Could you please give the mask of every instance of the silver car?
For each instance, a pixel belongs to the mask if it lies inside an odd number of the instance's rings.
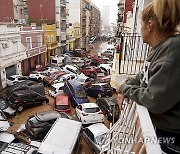
[[[107,144],[107,139],[106,137],[109,131],[109,129],[102,123],[97,123],[92,125],[91,125],[85,128],[84,128],[83,132],[83,136],[92,149],[96,152],[95,153],[99,154],[105,144]]]

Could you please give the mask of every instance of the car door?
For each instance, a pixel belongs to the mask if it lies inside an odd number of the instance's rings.
[[[99,100],[98,103],[99,106],[103,113],[104,114],[106,114],[107,110],[104,104],[107,102],[103,100]]]
[[[87,141],[91,148],[93,148],[93,149],[97,154],[100,153],[100,148],[95,142],[94,134],[87,128],[85,128],[84,133],[85,135],[84,136],[86,141]]]

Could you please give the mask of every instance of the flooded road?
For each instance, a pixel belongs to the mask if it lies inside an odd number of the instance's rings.
[[[48,94],[48,89],[50,88],[45,87],[46,95],[49,99],[49,103],[48,104],[35,107],[28,109],[25,110],[17,115],[13,118],[12,118],[8,120],[14,123],[14,128],[17,128],[22,124],[26,123],[26,121],[29,116],[34,114],[38,112],[45,111],[53,110],[54,106],[54,98],[50,97]],[[96,53],[101,52],[106,49],[107,49],[107,43],[106,43],[97,42],[93,44],[94,47],[90,53],[93,54],[98,54]],[[80,149],[79,154],[93,154],[93,151],[89,146],[83,138]],[[96,99],[92,98],[93,97],[88,97],[91,103],[92,102],[96,102]],[[105,118],[105,123],[107,127],[109,127],[109,123]],[[75,115],[75,111],[73,107],[72,110],[72,115]],[[116,97],[116,94],[114,94],[113,97]]]

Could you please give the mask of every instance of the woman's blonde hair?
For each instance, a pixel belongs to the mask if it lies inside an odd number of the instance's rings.
[[[150,19],[154,20],[156,24],[156,30],[159,32],[170,34],[174,34],[176,30],[176,28],[180,23],[180,0],[153,0],[149,5],[145,7],[142,13],[142,20],[146,22]]]

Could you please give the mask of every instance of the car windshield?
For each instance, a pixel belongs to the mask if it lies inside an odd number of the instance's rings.
[[[83,90],[79,90],[75,91],[75,96],[79,98],[85,98],[86,96],[86,92]]]
[[[8,105],[5,100],[0,100],[0,109],[4,110],[5,109],[9,106]]]
[[[56,105],[57,110],[65,110],[70,108],[70,106],[68,105]]]
[[[50,89],[51,91],[55,91],[57,89],[53,86],[51,86]]]
[[[99,107],[96,107],[92,108],[85,108],[85,112],[88,113],[92,113],[99,112],[100,111]]]
[[[6,117],[2,111],[0,111],[0,121],[6,121]]]
[[[28,78],[21,76],[23,77],[18,77],[18,80],[26,80]]]
[[[14,81],[14,78],[13,77],[9,77],[8,80],[13,81]]]
[[[108,84],[106,84],[101,86],[104,88],[110,88],[110,85]]]
[[[106,139],[107,134],[105,133],[103,134],[102,134],[96,137],[96,143],[101,146],[107,143],[107,137]]]

